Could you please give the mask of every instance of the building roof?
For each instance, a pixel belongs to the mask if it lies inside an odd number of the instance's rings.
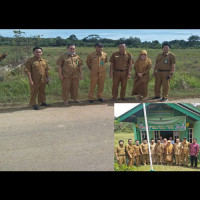
[[[200,110],[191,104],[187,103],[165,103],[165,105],[167,105],[180,112],[192,118],[196,121],[200,121]],[[133,122],[135,117],[136,120],[136,113],[143,110],[143,105],[142,103],[137,106],[131,109],[118,117],[117,120],[120,122]],[[147,107],[151,104],[156,104],[158,105],[158,103],[145,103],[146,108]],[[162,104],[160,103],[159,103],[160,106]]]

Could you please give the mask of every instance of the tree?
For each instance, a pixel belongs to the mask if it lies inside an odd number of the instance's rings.
[[[190,47],[199,45],[199,43],[200,37],[197,35],[193,35],[188,38],[189,45]]]
[[[76,37],[77,36],[73,34],[69,36],[70,37],[66,39],[73,41],[77,41],[79,39]]]
[[[100,36],[96,34],[91,34],[87,36],[88,37],[83,38],[83,42],[92,42],[90,43],[98,42],[98,41],[100,38]]]
[[[59,36],[57,37],[56,38],[56,46],[61,46],[63,43],[63,39]]]

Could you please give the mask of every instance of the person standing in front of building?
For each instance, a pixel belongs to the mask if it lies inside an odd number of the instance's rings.
[[[188,160],[189,152],[190,148],[189,150],[190,143],[187,141],[187,137],[184,137],[182,143],[181,142],[182,156],[182,165],[188,166]]]
[[[121,90],[120,94],[121,100],[126,101],[128,100],[125,98],[127,82],[131,77],[132,66],[133,62],[134,62],[132,58],[132,54],[128,53],[126,50],[126,45],[123,43],[118,46],[119,51],[116,52],[112,54],[112,55],[110,58],[110,78],[113,78],[112,95],[112,101],[114,101],[116,100],[118,96],[118,90],[120,82],[121,84]]]
[[[143,165],[146,166],[146,164],[149,164],[149,154],[148,145],[150,144],[147,143],[147,139],[143,139],[143,141],[141,145],[140,144],[141,148],[141,152],[142,156]]]
[[[191,163],[191,167],[193,167],[193,162],[195,164],[195,168],[197,168],[197,159],[199,152],[199,144],[197,144],[197,139],[195,138],[193,138],[193,140],[191,144],[190,145],[190,153]]]
[[[158,164],[162,164],[163,160],[163,153],[164,151],[163,146],[163,142],[162,144],[160,139],[157,139],[157,144],[156,142],[155,148],[156,162],[157,166]]]
[[[167,101],[170,88],[170,81],[173,77],[175,69],[175,65],[176,61],[175,60],[175,56],[173,53],[169,52],[170,49],[170,45],[167,43],[163,43],[162,46],[163,53],[159,54],[155,62],[155,66],[154,70],[153,75],[155,78],[155,85],[154,89],[155,95],[156,96],[151,99],[161,99],[160,101],[163,102]],[[162,87],[162,100],[161,98],[161,86]]]
[[[101,43],[96,43],[95,46],[95,51],[87,56],[87,58],[86,63],[90,71],[90,90],[88,95],[89,97],[89,102],[92,103],[94,102],[94,91],[96,87],[96,85],[98,86],[97,91],[97,99],[102,102],[106,102],[105,101],[103,97],[104,84],[106,77],[106,67],[105,65],[108,61],[107,54],[102,51],[103,49],[103,44]]]
[[[156,163],[155,162],[156,155],[155,152],[155,148],[156,144],[153,138],[151,140],[150,147],[152,160],[152,164]]]
[[[172,145],[170,140],[168,140],[166,146],[165,144],[166,158],[166,164],[168,165],[172,165],[173,161],[173,145]]]
[[[167,139],[165,137],[163,140],[163,144],[162,142],[163,146],[163,162],[162,160],[163,164],[166,164],[166,150],[165,146],[167,145]]]
[[[147,56],[147,52],[146,50],[142,50],[139,55],[139,57],[136,61],[134,67],[135,73],[134,80],[134,84],[132,92],[132,95],[138,95],[137,98],[137,100],[147,100],[148,88],[148,83],[150,79],[149,77],[149,73],[151,66],[151,61]]]
[[[128,145],[126,146],[126,150],[128,158],[128,165],[129,167],[133,166],[135,159],[135,152],[134,147],[132,143],[132,139],[129,139],[128,141]]]
[[[122,164],[126,165],[126,160],[125,149],[124,142],[125,141],[121,140],[120,139],[119,144],[116,149],[116,153],[115,153],[117,161],[120,167],[121,165],[122,167]]]
[[[179,138],[178,139],[177,137],[176,142],[174,145],[174,149],[175,161],[177,166],[181,166],[181,152],[182,152],[181,148],[181,144]]]
[[[135,143],[134,148],[135,154],[136,166],[140,166],[141,162],[141,148],[139,142],[139,140],[136,140]]]

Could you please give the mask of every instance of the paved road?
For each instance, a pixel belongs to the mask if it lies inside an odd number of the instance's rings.
[[[0,114],[0,170],[3,171],[110,171],[114,169],[113,158],[114,142],[113,125],[114,127],[113,120],[114,110],[113,105],[105,104],[103,105],[89,105],[65,107],[61,106],[55,107],[51,107],[36,111],[29,109],[23,109],[14,111],[2,112]]]

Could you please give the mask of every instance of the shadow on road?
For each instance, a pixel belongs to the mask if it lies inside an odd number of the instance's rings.
[[[106,102],[101,102],[97,100],[96,100],[92,103],[88,102],[88,100],[81,100],[82,103],[78,103],[71,101],[70,100],[68,106],[64,105],[62,101],[58,102],[50,103],[48,107],[40,106],[39,105],[39,110],[42,110],[50,108],[59,108],[64,107],[62,108],[67,108],[75,106],[86,106],[101,105],[114,106],[114,103],[155,103],[160,101],[152,101],[151,99],[144,101],[139,101],[133,98],[127,98],[127,101],[123,101],[119,99],[113,101],[110,99],[106,100]],[[27,104],[28,105],[24,105],[25,104],[21,105],[11,105],[1,106],[0,104],[0,114],[3,113],[10,113],[18,111],[29,110],[33,110],[33,108]],[[36,111],[37,113],[37,110]]]

